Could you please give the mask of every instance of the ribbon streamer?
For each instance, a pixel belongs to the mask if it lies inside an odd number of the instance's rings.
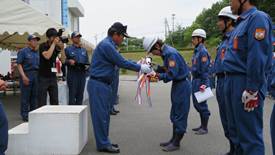
[[[154,76],[155,73],[152,69],[152,72],[147,74],[142,74],[144,73],[139,72],[137,76],[137,90],[135,99],[138,103],[139,104],[143,104],[142,91],[144,88],[146,92],[146,94],[147,102],[150,107],[152,107],[151,94],[150,84],[151,76]],[[149,58],[143,59],[142,58],[139,62],[138,60],[138,64],[146,64],[150,65],[152,59],[148,57]]]

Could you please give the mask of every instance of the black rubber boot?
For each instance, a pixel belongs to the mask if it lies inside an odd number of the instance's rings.
[[[208,123],[209,117],[203,117],[202,120],[202,128],[195,133],[195,134],[200,135],[204,135],[208,133]]]
[[[199,127],[191,129],[194,131],[197,131],[201,129],[202,127],[203,126],[199,126]]]
[[[199,131],[202,127],[202,121],[203,123],[202,118],[202,116],[200,114],[201,125],[199,127],[191,129],[194,131]]]
[[[160,145],[162,147],[164,147],[168,145],[173,142],[173,141],[175,137],[175,129],[173,126],[173,131],[172,136],[170,140],[166,142],[161,142]]]
[[[180,146],[180,143],[184,135],[185,134],[181,134],[175,133],[175,137],[172,143],[171,143],[163,148],[162,150],[166,152],[170,152],[174,151],[179,150]]]

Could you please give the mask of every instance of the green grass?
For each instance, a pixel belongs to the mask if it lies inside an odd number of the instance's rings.
[[[127,59],[134,60],[132,61],[137,61],[141,59],[142,58],[146,57],[147,52],[131,52],[127,53],[122,53],[123,57],[125,57]],[[184,57],[184,58],[187,62],[191,61],[192,55],[192,51],[187,51],[183,52],[184,51],[180,52]],[[156,64],[162,65],[163,63],[162,59],[160,58],[162,57],[156,56],[151,57],[153,58],[153,62]],[[123,74],[127,74],[134,75],[135,73],[135,72],[123,69],[121,69],[121,73]]]
[[[125,59],[129,59],[135,61],[141,60],[140,59],[145,57],[147,53],[145,52],[129,52],[127,53],[122,53],[123,57],[127,58]],[[187,65],[191,65],[191,61],[193,53],[192,49],[187,51],[180,51],[180,54],[184,57],[185,61],[189,64]],[[151,57],[153,58],[153,62],[156,64],[162,65],[163,63],[162,59],[160,58],[162,57],[155,56]],[[135,73],[135,72],[123,69],[121,69],[121,73],[123,74],[127,74],[134,75]],[[214,57],[215,59],[215,55],[216,53],[214,49],[210,49],[209,52],[213,61]]]
[[[131,52],[127,53],[122,53],[123,56],[127,59],[128,59],[136,61],[140,60],[140,59],[145,57],[146,55],[146,53],[144,52]],[[193,52],[194,51],[180,51],[180,53],[188,63],[190,59],[190,63],[191,61],[192,56]],[[153,62],[157,64],[161,64],[163,63],[161,57],[155,56],[151,57],[153,58]]]

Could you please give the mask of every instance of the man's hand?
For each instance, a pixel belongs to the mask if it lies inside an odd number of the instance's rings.
[[[259,101],[258,94],[258,90],[257,92],[253,92],[245,90],[242,95],[242,101],[244,104],[244,110],[249,112],[254,111],[254,109],[258,107]]]
[[[76,61],[72,59],[69,59],[68,61],[70,65],[73,65],[71,66],[75,65]]]
[[[23,82],[24,85],[27,86],[28,86],[30,81],[28,77],[26,77],[26,76],[22,78]]]
[[[61,50],[64,50],[65,46],[64,43],[60,42],[57,43],[58,48],[59,46]]]
[[[152,70],[150,66],[150,65],[145,64],[141,64],[141,70],[140,68],[141,73],[150,73]]]
[[[201,85],[199,88],[200,91],[203,92],[205,91],[206,87],[206,85]]]
[[[53,40],[53,44],[56,45],[60,42],[60,38],[58,37],[57,37]]]
[[[7,85],[6,85],[5,81],[1,80],[0,81],[0,91],[2,91],[6,90]]]
[[[159,81],[160,77],[160,73],[156,72],[155,73],[153,77],[154,78],[158,79]]]

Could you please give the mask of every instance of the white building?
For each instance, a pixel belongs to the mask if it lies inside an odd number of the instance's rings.
[[[78,0],[22,0],[29,4],[35,9],[39,11],[53,19],[55,21],[63,25],[68,28],[72,31],[79,31],[79,19],[80,17],[84,17],[84,9],[83,7]]]

